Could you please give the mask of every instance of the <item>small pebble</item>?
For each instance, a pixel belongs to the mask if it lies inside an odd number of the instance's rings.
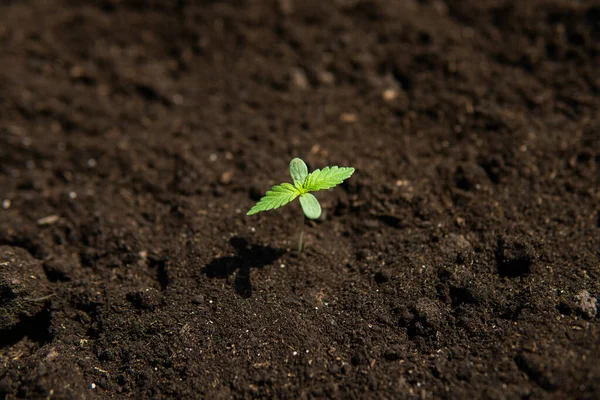
[[[334,84],[336,79],[334,74],[328,71],[321,71],[318,75],[319,82],[325,85],[330,85]]]
[[[54,224],[59,220],[59,216],[57,215],[51,215],[44,217],[37,220],[37,224],[41,226],[45,226]]]
[[[597,314],[597,306],[598,300],[590,295],[590,293],[586,290],[581,290],[575,297],[576,302],[578,311],[585,317],[590,319],[594,318]]]
[[[396,90],[392,89],[386,89],[383,93],[382,95],[383,99],[387,101],[391,101],[397,98],[398,94],[398,93]]]
[[[85,72],[85,71],[83,67],[78,65],[74,65],[70,70],[70,76],[73,78],[79,78],[83,76]]]
[[[358,119],[356,114],[352,113],[342,113],[340,117],[341,121],[347,123],[353,123],[357,121]]]
[[[12,203],[10,199],[4,199],[2,202],[2,208],[5,209],[9,209],[11,207]]]
[[[220,182],[223,184],[228,184],[232,181],[233,173],[232,171],[227,171],[223,173],[220,178]]]
[[[299,69],[301,68],[296,68],[292,70],[291,74],[294,85],[299,88],[303,90],[304,90],[308,89],[309,85],[308,79],[304,71],[305,70]]]

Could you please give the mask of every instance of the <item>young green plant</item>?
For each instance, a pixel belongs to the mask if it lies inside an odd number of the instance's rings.
[[[347,179],[354,173],[355,169],[351,167],[342,167],[334,166],[321,169],[317,169],[309,174],[307,166],[301,158],[295,158],[290,161],[289,168],[290,174],[293,180],[293,184],[285,182],[278,185],[274,186],[248,211],[247,215],[253,215],[263,211],[279,208],[293,201],[298,197],[303,211],[298,247],[298,251],[302,251],[303,243],[304,218],[315,219],[319,218],[322,212],[320,204],[315,196],[309,192],[333,188]]]

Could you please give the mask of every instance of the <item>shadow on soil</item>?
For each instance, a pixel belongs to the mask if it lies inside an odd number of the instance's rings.
[[[49,310],[45,310],[35,315],[22,318],[20,322],[12,328],[0,330],[0,349],[14,345],[26,337],[40,346],[53,340],[54,336],[50,333],[51,315]]]
[[[227,278],[235,273],[235,280],[234,285],[236,293],[241,296],[247,298],[252,295],[252,287],[250,277],[251,268],[260,268],[273,263],[284,254],[283,250],[258,245],[254,245],[249,246],[249,242],[244,238],[238,237],[234,237],[230,239],[231,246],[236,250],[237,255],[233,256],[219,257],[210,262],[202,271],[210,278]]]

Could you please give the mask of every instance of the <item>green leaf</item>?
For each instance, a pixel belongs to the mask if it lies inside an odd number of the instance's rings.
[[[302,159],[298,158],[295,158],[290,162],[289,167],[290,174],[295,183],[296,182],[303,183],[305,179],[308,174],[308,169],[306,165]]]
[[[341,183],[346,179],[347,179],[354,173],[355,169],[351,167],[340,167],[335,166],[331,167],[326,167],[321,170],[317,169],[308,175],[302,186],[305,191],[316,191],[331,188]]]
[[[321,213],[321,208],[320,204],[314,195],[307,193],[303,193],[299,198],[303,211],[307,218],[316,219],[320,217]]]
[[[279,185],[273,186],[270,191],[267,191],[265,196],[260,199],[255,206],[254,206],[248,211],[247,215],[253,215],[260,212],[278,208],[294,200],[300,193],[296,187],[288,183],[283,183]]]

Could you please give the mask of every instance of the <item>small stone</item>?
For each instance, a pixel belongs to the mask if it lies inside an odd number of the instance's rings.
[[[318,73],[318,81],[324,85],[332,85],[334,84],[336,79],[334,74],[328,71],[322,71]]]
[[[398,92],[394,89],[386,89],[382,94],[383,99],[386,101],[391,101],[395,100],[398,96]]]
[[[4,199],[2,202],[2,208],[5,209],[9,209],[11,207],[12,203],[10,199]]]
[[[347,375],[348,375],[351,373],[352,369],[351,365],[348,363],[344,362],[341,367],[340,369],[342,374]]]
[[[295,86],[303,90],[305,90],[309,88],[309,83],[305,71],[299,68],[294,68],[291,73],[292,79]]]
[[[199,294],[194,297],[193,296],[192,300],[191,300],[193,304],[198,305],[203,304],[205,300],[203,295],[201,294]]]
[[[41,226],[53,225],[54,224],[59,220],[59,216],[57,215],[51,215],[44,217],[37,220],[37,224]]]
[[[85,74],[85,70],[82,66],[78,65],[74,65],[70,70],[70,76],[73,78],[80,78]]]
[[[585,318],[592,319],[597,316],[597,306],[598,300],[590,295],[590,293],[586,290],[581,290],[575,297],[575,301],[577,309]]]
[[[227,171],[223,173],[220,178],[220,182],[223,184],[227,184],[231,183],[233,175],[233,172],[231,171]]]
[[[364,221],[363,219],[363,224],[366,228],[371,229],[378,229],[380,225],[379,226],[379,221],[375,219],[365,219]]]
[[[44,363],[39,363],[37,367],[37,374],[40,376],[42,376],[46,374],[47,372],[47,368]]]
[[[342,122],[349,123],[353,123],[357,122],[358,118],[356,114],[352,113],[342,113],[340,117],[340,119]]]

